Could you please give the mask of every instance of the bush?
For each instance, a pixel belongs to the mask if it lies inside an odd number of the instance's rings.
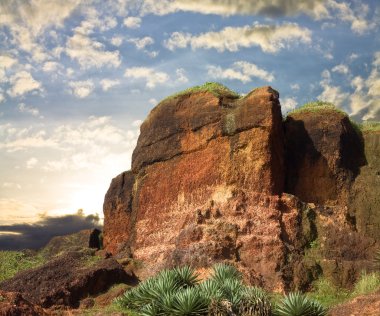
[[[310,299],[306,296],[298,292],[294,292],[296,293],[291,293],[284,297],[284,298],[276,308],[275,311],[275,315],[280,316],[323,316],[327,315],[328,310],[324,307],[318,302],[312,299]]]
[[[248,287],[243,284],[241,275],[232,265],[218,264],[213,267],[212,277],[200,283],[197,276],[191,268],[187,267],[178,268],[171,270],[164,270],[156,276],[148,279],[135,288],[126,292],[122,297],[116,300],[116,304],[121,308],[125,310],[129,309],[142,315],[148,316],[159,315],[221,315],[245,315],[268,316],[272,315],[272,306],[266,294],[262,289],[255,287]]]

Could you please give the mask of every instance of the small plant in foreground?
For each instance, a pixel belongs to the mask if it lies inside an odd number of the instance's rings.
[[[116,300],[116,305],[125,310],[131,310],[145,316],[163,315],[184,316],[191,315],[228,316],[268,316],[272,315],[272,306],[266,294],[262,289],[255,287],[250,287],[243,284],[241,275],[234,266],[223,264],[218,264],[213,267],[213,271],[210,278],[201,282],[198,281],[198,277],[191,268],[187,267],[178,268],[171,270],[165,270],[155,276],[143,282],[138,286],[128,291],[120,298]]]
[[[284,297],[284,298],[280,303],[275,310],[275,315],[278,316],[323,316],[327,315],[328,310],[315,300],[311,299],[304,295],[298,292],[294,292],[296,293],[291,293]]]

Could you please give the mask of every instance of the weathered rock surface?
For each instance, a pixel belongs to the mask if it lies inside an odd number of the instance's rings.
[[[19,292],[27,300],[44,308],[58,308],[66,306],[75,308],[79,307],[80,299],[103,292],[114,284],[124,282],[133,282],[133,276],[127,275],[120,264],[116,260],[112,258],[102,260],[87,256],[82,252],[69,252],[57,258],[38,268],[19,273],[14,278],[0,283],[0,289],[11,292]]]
[[[34,304],[23,298],[23,297],[20,293],[1,291],[0,289],[0,316],[21,316],[25,315],[32,316],[41,316],[50,315],[45,311],[40,307]]]
[[[205,91],[184,94],[162,101],[149,115],[141,127],[141,133],[132,158],[132,170],[125,172],[113,179],[104,201],[104,243],[107,250],[120,256],[128,256],[141,263],[140,276],[143,278],[165,268],[177,265],[189,264],[195,267],[206,267],[218,261],[229,261],[237,265],[249,281],[273,290],[283,291],[289,288],[307,288],[312,280],[323,274],[328,275],[338,284],[349,285],[363,267],[370,266],[371,252],[377,245],[376,221],[370,219],[379,217],[378,195],[374,194],[367,199],[359,192],[367,180],[378,186],[376,171],[380,170],[378,152],[379,142],[377,136],[361,136],[352,126],[347,116],[335,111],[316,113],[300,113],[290,116],[283,122],[277,92],[268,86],[254,90],[241,99],[227,92],[216,94]]]

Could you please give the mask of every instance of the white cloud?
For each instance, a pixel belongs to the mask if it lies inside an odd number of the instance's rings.
[[[178,68],[177,70],[176,68],[176,73],[177,77],[176,81],[180,83],[185,83],[189,81],[186,75],[186,73],[184,69],[182,68]]]
[[[124,25],[129,28],[135,29],[140,27],[141,25],[141,18],[137,17],[128,17],[124,19]]]
[[[122,42],[123,42],[123,38],[119,36],[114,36],[113,38],[112,36],[111,43],[111,44],[118,47],[121,46]]]
[[[377,22],[370,21],[367,17],[369,10],[368,4],[357,2],[353,2],[354,8],[348,2],[333,0],[258,0],[254,1],[242,0],[201,0],[163,0],[159,1],[153,0],[144,0],[142,3],[141,14],[147,14],[152,13],[158,15],[163,15],[181,11],[187,11],[205,14],[215,14],[224,16],[239,15],[262,15],[271,17],[288,16],[296,16],[301,14],[305,14],[311,17],[315,20],[329,20],[322,24],[323,28],[335,26],[334,19],[349,23],[353,32],[360,35],[375,27]]]
[[[34,157],[31,157],[31,158],[27,160],[26,164],[26,168],[28,169],[32,169],[37,165],[38,161],[38,159]]]
[[[255,24],[251,26],[237,27],[226,27],[220,31],[216,32],[209,32],[198,35],[192,35],[188,33],[174,32],[169,39],[164,42],[165,47],[171,50],[178,48],[184,48],[189,46],[193,49],[203,48],[206,49],[215,49],[220,52],[227,51],[235,52],[242,48],[246,48],[256,46],[260,47],[262,51],[270,53],[275,53],[280,50],[284,49],[299,43],[311,44],[311,32],[308,28],[303,28],[294,23],[288,23],[280,25],[267,25]]]
[[[289,98],[285,98],[281,103],[282,109],[284,113],[286,113],[295,109],[298,103],[295,98],[287,97]]]
[[[336,72],[342,74],[348,74],[349,72],[349,68],[346,66],[348,65],[340,64],[332,68],[332,72]]]
[[[292,90],[296,91],[300,90],[300,88],[299,84],[295,83],[296,84],[291,84],[290,87]]]
[[[10,78],[11,87],[9,91],[8,89],[8,94],[12,97],[22,96],[23,95],[29,92],[34,91],[42,91],[42,86],[40,82],[34,79],[30,73],[26,71],[22,71],[18,72]]]
[[[73,36],[68,39],[65,51],[67,55],[71,58],[75,60],[79,63],[81,67],[85,69],[93,67],[99,68],[104,66],[117,68],[121,63],[119,51],[107,51],[103,49],[105,48],[104,44],[92,39],[86,35],[81,33],[77,29],[77,32]]]
[[[106,79],[104,79],[100,81],[101,86],[103,91],[107,91],[111,88],[120,84],[120,81],[118,80]]]
[[[227,16],[236,14],[253,15],[259,14],[273,17],[277,17],[283,15],[293,16],[303,13],[318,19],[324,18],[329,16],[328,10],[322,0],[310,0],[306,1],[292,0],[258,0],[254,1],[240,0],[236,0],[232,1],[228,0],[163,0],[159,1],[153,0],[144,0],[142,8],[143,14],[152,13],[162,15],[172,13],[179,11],[188,11],[206,14],[215,14]]]
[[[126,40],[129,42],[133,43],[139,51],[143,49],[147,46],[152,45],[154,42],[153,38],[146,36],[147,37],[139,38],[133,38]]]
[[[6,55],[0,55],[0,68],[7,69],[11,68],[11,67],[17,63],[17,59],[14,58],[10,56]]]
[[[32,1],[22,1],[4,0],[0,2],[0,26],[8,28],[12,38],[17,44],[19,48],[31,54],[33,59],[38,62],[46,60],[49,54],[42,43],[42,35],[47,29],[61,27],[63,23],[74,11],[80,4],[81,0],[55,1],[36,0]]]
[[[144,51],[149,57],[154,58],[158,56],[159,52],[157,51]]]
[[[21,103],[18,105],[18,109],[20,113],[24,113],[31,114],[33,116],[39,116],[39,110],[36,108],[35,108],[25,105],[25,103]]]
[[[148,102],[149,102],[149,104],[153,106],[157,105],[158,102],[157,99],[153,98],[150,98]]]
[[[223,69],[218,66],[208,66],[208,75],[214,78],[218,79],[239,80],[245,83],[250,82],[255,77],[261,79],[261,80],[270,82],[274,80],[274,76],[270,73],[265,70],[260,68],[254,64],[244,61],[238,61],[233,64],[231,68]]]
[[[167,73],[163,72],[156,71],[152,68],[142,67],[130,67],[132,68],[127,68],[124,74],[125,77],[135,79],[144,79],[146,82],[146,86],[149,88],[153,88],[158,84],[162,84],[166,83],[169,79],[169,75]]]
[[[140,125],[144,122],[141,120],[136,120],[132,122],[132,126],[135,127],[140,127]],[[155,105],[156,103],[157,105],[157,101],[154,99],[150,99],[149,101],[151,104],[153,100]]]
[[[0,103],[4,102],[5,100],[4,93],[3,95],[2,91],[0,91]]]
[[[60,66],[60,64],[56,62],[50,61],[46,62],[45,62],[42,69],[43,69],[44,72],[53,72],[57,71]]]
[[[355,60],[359,57],[359,55],[355,53],[353,53],[349,56],[348,60],[349,58],[349,62],[350,60],[351,62]]]
[[[324,101],[330,102],[334,104],[339,107],[342,107],[347,99],[349,95],[348,93],[342,91],[342,90],[339,86],[335,86],[331,85],[332,81],[330,72],[328,70],[324,70],[321,75],[323,79],[320,83],[321,87],[323,88],[322,92],[318,97],[319,100]]]
[[[90,95],[92,92],[94,88],[94,85],[92,81],[91,80],[87,80],[85,81],[73,81],[69,82],[69,86],[73,89],[71,91],[76,97],[80,98],[84,98]]]

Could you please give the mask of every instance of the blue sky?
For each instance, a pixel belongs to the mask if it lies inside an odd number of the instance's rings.
[[[161,0],[60,1],[35,0],[31,1],[1,0],[0,8],[0,223],[34,222],[42,215],[59,215],[73,212],[82,207],[86,213],[101,213],[103,198],[112,177],[130,167],[131,155],[139,133],[139,126],[151,109],[163,98],[182,89],[209,81],[218,81],[240,93],[246,93],[257,86],[270,85],[279,91],[284,115],[288,111],[309,101],[318,99],[333,102],[357,120],[380,120],[380,39],[379,35],[380,1],[303,0]]]

